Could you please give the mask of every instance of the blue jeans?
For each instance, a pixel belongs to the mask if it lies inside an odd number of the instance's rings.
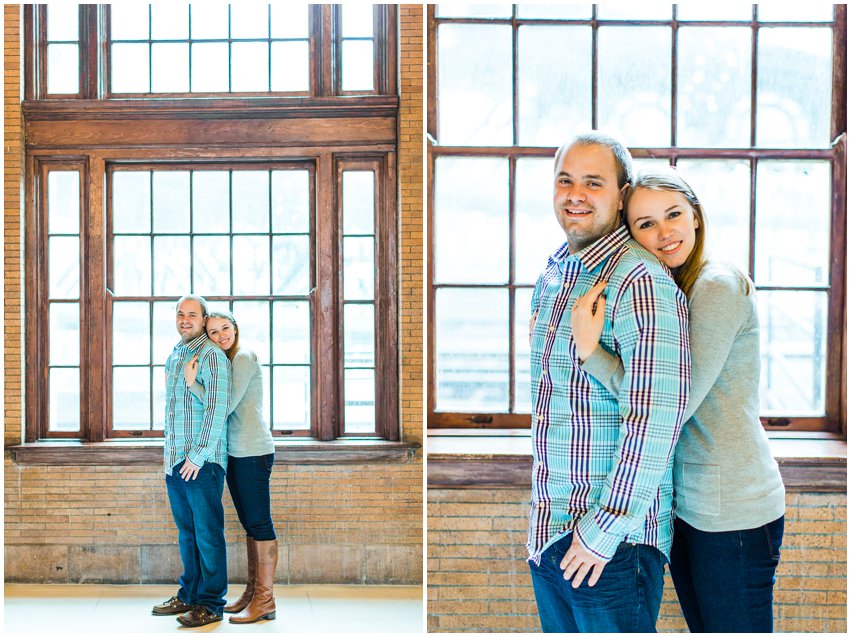
[[[270,477],[274,459],[274,453],[262,456],[238,457],[228,456],[227,484],[240,521],[247,534],[257,541],[275,540],[276,536],[270,509]]]
[[[564,580],[560,562],[569,548],[573,537],[571,533],[545,550],[541,557],[541,566],[530,563],[532,579],[542,630],[546,632],[576,633],[581,632],[654,632],[662,597],[665,556],[657,549],[649,545],[621,543],[612,559],[606,566],[594,587],[587,586],[588,576],[577,589],[573,589],[571,582]]]
[[[172,475],[166,474],[166,484],[172,512],[177,528],[183,571],[179,581],[178,597],[186,604],[200,604],[216,614],[222,614],[227,590],[227,566],[222,499],[224,478],[224,469],[216,463],[205,462],[195,480],[184,481],[179,474],[181,462],[172,469]]]
[[[670,571],[690,632],[746,632],[767,633],[773,631],[773,588],[775,571],[779,561],[784,528],[784,516],[759,528],[738,531],[718,532],[701,531],[680,520],[676,519]]]

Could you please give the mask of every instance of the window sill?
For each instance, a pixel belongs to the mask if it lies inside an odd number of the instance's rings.
[[[532,461],[529,430],[505,430],[496,436],[492,430],[432,430],[428,430],[427,443],[428,488],[501,488],[530,487]],[[770,434],[770,444],[788,492],[845,492],[847,485],[847,441],[828,434],[790,433]]]
[[[112,441],[97,443],[87,443],[76,441],[42,441],[6,447],[13,461],[22,465],[163,465],[163,441],[134,441]],[[371,439],[344,439],[324,442],[308,438],[296,438],[275,441],[275,462],[279,464],[320,464],[324,465],[380,463],[395,462],[403,463],[410,462],[420,447],[419,443],[399,442]]]

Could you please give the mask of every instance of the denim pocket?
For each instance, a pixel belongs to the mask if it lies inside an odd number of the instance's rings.
[[[781,548],[784,529],[784,515],[778,519],[762,527],[765,535],[766,543],[772,561],[779,562],[781,555]]]

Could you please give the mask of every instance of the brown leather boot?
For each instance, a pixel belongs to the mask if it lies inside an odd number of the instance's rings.
[[[250,602],[254,594],[256,571],[256,553],[254,545],[256,541],[252,537],[247,535],[246,540],[248,567],[247,585],[241,596],[234,602],[225,606],[223,610],[228,613],[237,613],[243,610]]]
[[[254,595],[247,607],[241,613],[230,617],[229,622],[237,624],[252,623],[262,619],[276,619],[276,608],[273,593],[274,581],[278,555],[277,539],[268,541],[256,541],[254,545],[256,552],[256,576],[254,590]]]

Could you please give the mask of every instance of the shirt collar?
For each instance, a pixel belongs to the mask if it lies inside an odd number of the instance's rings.
[[[585,268],[590,271],[602,263],[625,243],[629,238],[629,234],[625,225],[620,225],[617,229],[599,239],[574,255],[569,254],[568,243],[563,244],[550,258],[560,265],[567,257],[576,257]]]
[[[202,332],[203,333],[187,343],[183,343],[181,340],[180,346],[184,347],[194,353],[196,351],[206,342],[207,338],[206,334]]]

